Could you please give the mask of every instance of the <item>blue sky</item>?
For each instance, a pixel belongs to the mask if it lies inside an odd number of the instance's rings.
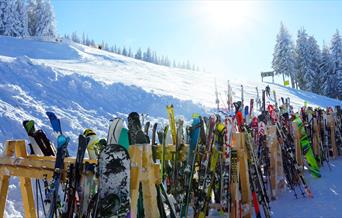
[[[188,59],[197,65],[205,67],[207,71],[218,77],[223,76],[227,78],[238,78],[252,80],[260,80],[259,75],[260,71],[270,70],[275,39],[282,21],[287,27],[294,41],[299,28],[304,27],[310,35],[314,35],[320,46],[324,40],[328,43],[336,29],[342,30],[342,1],[336,1],[188,1],[124,1],[98,0],[94,1],[86,0],[52,0],[57,20],[57,29],[60,35],[76,31],[80,34],[84,32],[97,41],[103,40],[109,43],[129,47],[135,50],[141,46],[144,50],[149,46],[160,54],[182,61]]]

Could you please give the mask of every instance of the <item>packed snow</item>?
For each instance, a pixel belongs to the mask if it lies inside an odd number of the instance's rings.
[[[45,111],[54,111],[61,119],[63,131],[74,140],[69,147],[71,154],[75,154],[77,136],[86,128],[92,128],[102,137],[106,137],[106,132],[109,125],[109,120],[115,116],[126,117],[129,112],[133,111],[148,114],[147,118],[164,122],[166,118],[166,104],[173,104],[177,115],[183,115],[189,120],[193,111],[202,114],[210,113],[215,106],[215,89],[214,84],[215,78],[214,74],[171,68],[152,64],[119,55],[94,48],[88,47],[70,42],[44,41],[29,39],[22,39],[0,36],[0,152],[3,145],[4,140],[10,139],[27,138],[21,123],[26,119],[32,119],[36,121],[38,127],[43,129],[48,135],[51,140],[54,140]],[[341,160],[336,160],[333,172],[326,172],[320,180],[309,180],[315,194],[315,199],[303,199],[293,200],[288,192],[281,194],[278,200],[272,203],[272,209],[275,217],[289,216],[294,217],[330,217],[335,213],[331,211],[326,216],[323,209],[317,214],[307,205],[326,205],[330,202],[330,207],[335,207],[336,213],[342,214],[337,205],[339,201],[341,191],[338,187],[337,180],[342,177]],[[251,98],[256,99],[256,86],[261,91],[267,85],[276,91],[277,97],[289,97],[295,109],[301,107],[305,101],[310,105],[322,107],[340,105],[340,101],[271,83],[254,82],[230,80],[234,93],[233,100],[239,100],[241,90],[240,85],[244,85],[244,94],[246,104]],[[6,217],[21,217],[23,213],[17,178],[12,178],[6,208]],[[225,107],[225,98],[227,86],[227,79],[216,77],[217,85],[222,109]],[[304,208],[298,216],[292,208],[299,208],[301,204]],[[267,100],[273,102],[272,98]]]

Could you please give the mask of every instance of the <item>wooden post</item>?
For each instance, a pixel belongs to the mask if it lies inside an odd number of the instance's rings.
[[[156,218],[160,216],[159,215],[157,203],[157,199],[156,184],[161,184],[161,180],[160,169],[159,164],[155,164],[152,159],[152,149],[151,145],[147,144],[143,144],[139,145],[131,145],[129,148],[129,152],[131,160],[131,217],[137,217],[137,205],[139,194],[139,185],[141,181],[144,201],[144,211],[146,217]]]
[[[36,213],[35,208],[32,187],[31,180],[30,178],[21,176],[19,178],[23,204],[25,216],[26,217],[36,218]],[[17,158],[25,158],[27,157],[25,141],[23,140],[13,140],[9,141],[5,141],[5,156],[10,157],[14,155],[14,153]],[[1,218],[3,215],[6,201],[9,182],[9,175],[3,175],[1,180],[0,187],[1,193],[0,212]]]
[[[268,127],[267,128],[267,145],[269,149],[270,153],[270,169],[271,189],[272,187],[271,194],[271,199],[276,199],[277,191],[277,186],[278,166],[277,168],[278,154],[277,156],[278,150],[276,145],[276,138],[275,140],[274,135],[276,132],[276,127],[274,126],[270,126]]]
[[[131,172],[130,170],[131,185],[130,190],[131,188],[131,217],[137,217],[137,207],[139,194],[140,174],[140,170],[142,167],[142,148],[137,146],[138,145],[130,145],[129,147],[129,151],[131,162]]]
[[[239,167],[241,186],[241,200],[242,204],[246,209],[242,211],[244,212],[241,217],[251,218],[252,217],[251,198],[251,193],[249,177],[248,162],[245,140],[245,135],[241,133],[239,133],[239,139],[238,151]]]
[[[283,172],[282,154],[281,151],[277,138],[277,130],[275,125],[273,125],[267,127],[267,145],[269,149],[270,153],[270,163],[271,195],[271,200],[275,200],[280,189],[284,187],[284,182],[282,178],[284,177]]]
[[[31,179],[26,177],[19,177],[21,191],[25,215],[26,217],[30,217],[35,218],[36,216],[33,194],[32,188]],[[14,143],[15,147],[15,151],[16,157],[26,158],[27,156],[25,141],[11,141],[8,143]]]
[[[144,200],[144,208],[145,216],[148,217],[155,218],[159,218],[158,206],[157,205],[157,194],[155,185],[161,182],[160,179],[160,175],[156,175],[157,172],[159,172],[159,165],[154,164],[152,158],[152,150],[151,145],[147,144],[144,144],[143,147],[142,164],[143,170],[141,179],[142,183],[142,188]]]
[[[7,196],[9,184],[9,180],[10,176],[6,175],[4,175],[0,177],[1,180],[0,181],[0,217],[4,217],[4,211],[5,209]],[[10,147],[8,142],[7,140],[4,144],[5,149],[4,156],[12,156],[14,153],[14,146],[12,146]]]
[[[328,117],[328,123],[330,130],[330,135],[331,143],[332,147],[333,159],[337,159],[336,158],[338,155],[337,147],[336,145],[335,128],[335,122],[333,117],[332,114],[329,114]]]

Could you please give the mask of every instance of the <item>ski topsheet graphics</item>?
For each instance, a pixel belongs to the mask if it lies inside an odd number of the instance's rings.
[[[98,198],[96,209],[96,217],[125,217],[129,216],[130,208],[130,158],[127,150],[129,145],[128,142],[128,136],[127,131],[121,131],[127,127],[125,127],[124,120],[116,117],[111,123],[109,128],[107,140],[107,145],[100,151],[98,162],[99,179]]]
[[[126,149],[122,146],[118,144],[110,144],[105,146],[100,153],[98,163],[99,182],[98,195],[98,200],[96,208],[96,217],[127,217],[130,211],[130,162],[129,155]]]
[[[302,122],[298,115],[297,115],[294,120],[294,122],[296,122],[299,129],[301,135],[300,142],[303,153],[306,159],[309,166],[309,169],[312,175],[316,177],[321,177],[320,170],[316,160],[313,152],[311,143],[306,133]]]

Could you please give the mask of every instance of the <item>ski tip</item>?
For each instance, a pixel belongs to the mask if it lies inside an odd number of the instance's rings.
[[[46,111],[46,115],[50,117],[52,115],[56,115],[54,113],[50,111]]]

